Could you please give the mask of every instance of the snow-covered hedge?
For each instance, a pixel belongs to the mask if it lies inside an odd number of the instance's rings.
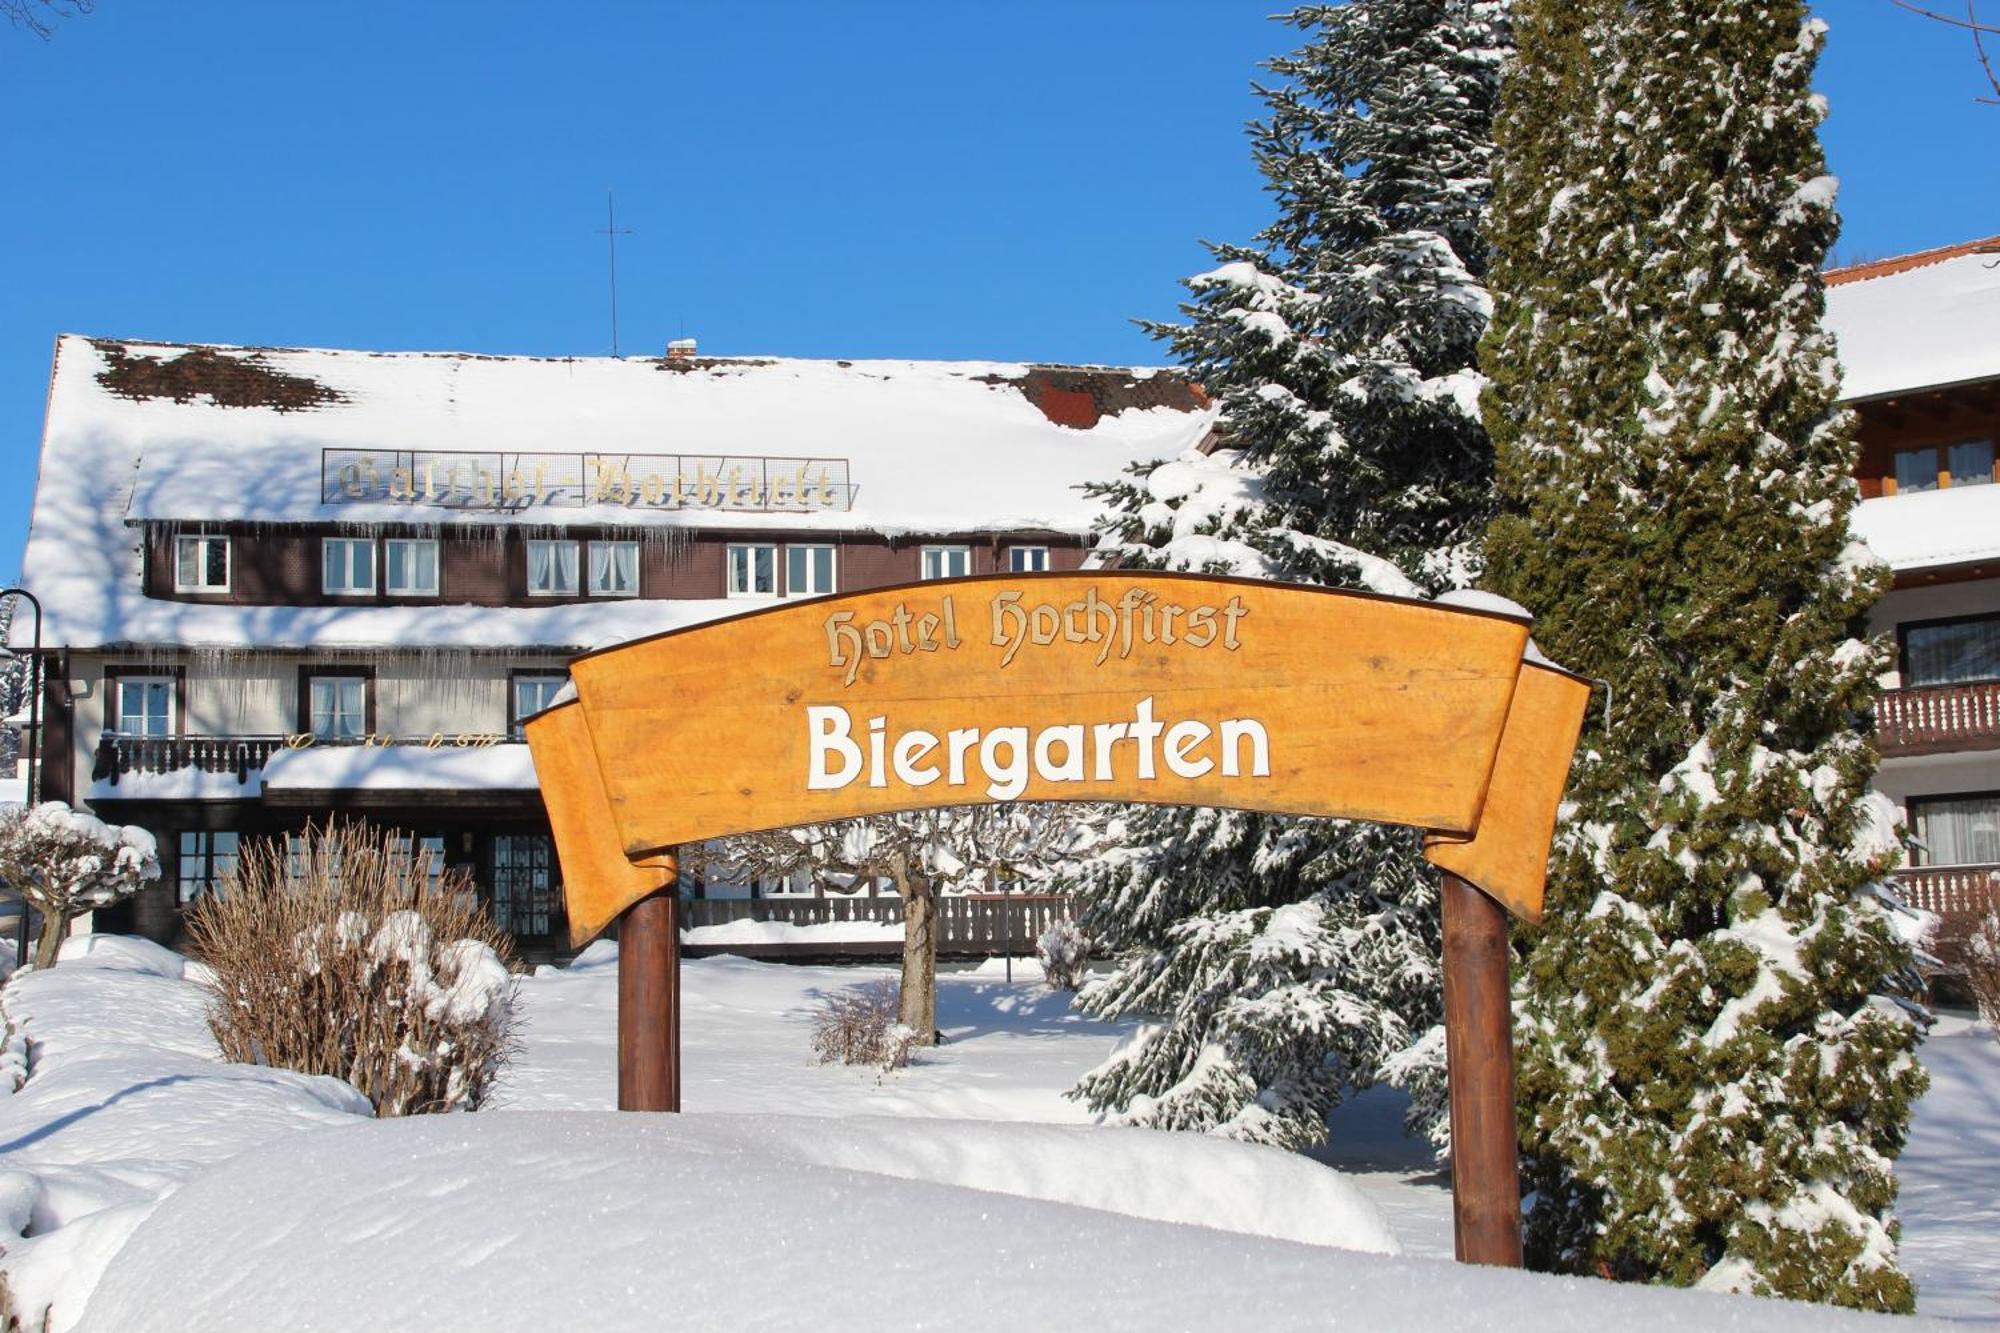
[[[509,1051],[515,985],[507,960],[508,942],[477,904],[462,876],[448,873],[432,888],[426,864],[386,832],[348,825],[309,831],[296,853],[275,842],[250,844],[219,895],[203,899],[188,913],[187,926],[196,954],[214,970],[211,1027],[225,1057],[342,1078],[366,1095],[381,1117],[479,1108]]]

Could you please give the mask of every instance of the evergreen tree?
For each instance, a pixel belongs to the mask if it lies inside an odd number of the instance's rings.
[[[1514,11],[1518,48],[1497,133],[1502,159],[1491,224],[1497,314],[1487,343],[1488,407],[1504,509],[1486,546],[1490,585],[1536,612],[1538,641],[1559,661],[1611,685],[1611,722],[1586,730],[1552,864],[1547,919],[1518,978],[1520,1111],[1530,1187],[1529,1258],[1544,1267],[1908,1311],[1914,1291],[1895,1261],[1892,1166],[1925,1076],[1913,1058],[1922,1016],[1882,997],[1910,958],[1874,880],[1894,859],[1893,819],[1868,789],[1875,758],[1864,724],[1885,658],[1865,629],[1883,574],[1847,534],[1856,457],[1817,273],[1838,226],[1816,133],[1824,109],[1809,88],[1824,29],[1797,0],[1674,0],[1638,7],[1601,0],[1521,0]]]
[[[1476,348],[1490,317],[1479,228],[1489,189],[1490,131],[1505,40],[1504,7],[1484,0],[1357,0],[1298,9],[1283,18],[1308,34],[1302,49],[1270,65],[1286,82],[1261,92],[1270,113],[1251,133],[1278,215],[1251,246],[1214,246],[1217,269],[1189,281],[1188,324],[1154,328],[1219,403],[1225,448],[1176,460],[1099,490],[1112,503],[1108,548],[1130,567],[1197,569],[1422,596],[1469,584],[1491,502],[1491,454],[1477,415]],[[1120,855],[1095,867],[1083,885],[1090,927],[1120,955],[1116,972],[1083,992],[1087,1010],[1155,1020],[1075,1091],[1094,1106],[1142,1123],[1300,1146],[1321,1140],[1327,1112],[1350,1090],[1393,1077],[1418,1091],[1413,1119],[1440,1138],[1443,1130],[1436,880],[1412,831],[1212,810],[1146,808],[1121,814]]]

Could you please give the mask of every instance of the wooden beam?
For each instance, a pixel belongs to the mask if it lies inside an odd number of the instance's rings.
[[[679,903],[677,885],[670,885],[630,906],[620,918],[618,972],[618,1106],[621,1111],[678,1112],[681,1106],[680,1049]]]
[[[1512,1047],[1507,913],[1496,901],[1454,874],[1443,879],[1444,995],[1449,1083],[1455,1253],[1460,1262],[1521,1268],[1523,1262]]]

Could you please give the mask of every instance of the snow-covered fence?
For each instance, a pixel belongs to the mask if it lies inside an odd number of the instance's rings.
[[[1063,894],[946,894],[937,897],[940,953],[978,956],[1023,955],[1033,952],[1037,940],[1050,926],[1073,915],[1072,900]],[[779,899],[697,899],[682,903],[682,924],[687,930],[741,921],[773,922],[802,926],[848,923],[900,924],[904,919],[901,899],[857,897]],[[841,945],[729,946],[729,952],[798,952],[806,948],[829,953],[857,951],[894,952],[899,946],[891,941]]]

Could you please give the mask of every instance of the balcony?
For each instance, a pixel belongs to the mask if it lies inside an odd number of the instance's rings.
[[[210,737],[206,736],[146,737],[107,733],[100,739],[91,774],[93,782],[116,786],[122,777],[133,773],[160,774],[190,770],[212,774],[234,776],[238,784],[247,784],[252,776],[260,771],[272,754],[288,746],[285,736]]]
[[[2000,681],[1977,682],[1884,691],[1876,708],[1877,744],[1883,758],[1903,757],[2000,748]]]

